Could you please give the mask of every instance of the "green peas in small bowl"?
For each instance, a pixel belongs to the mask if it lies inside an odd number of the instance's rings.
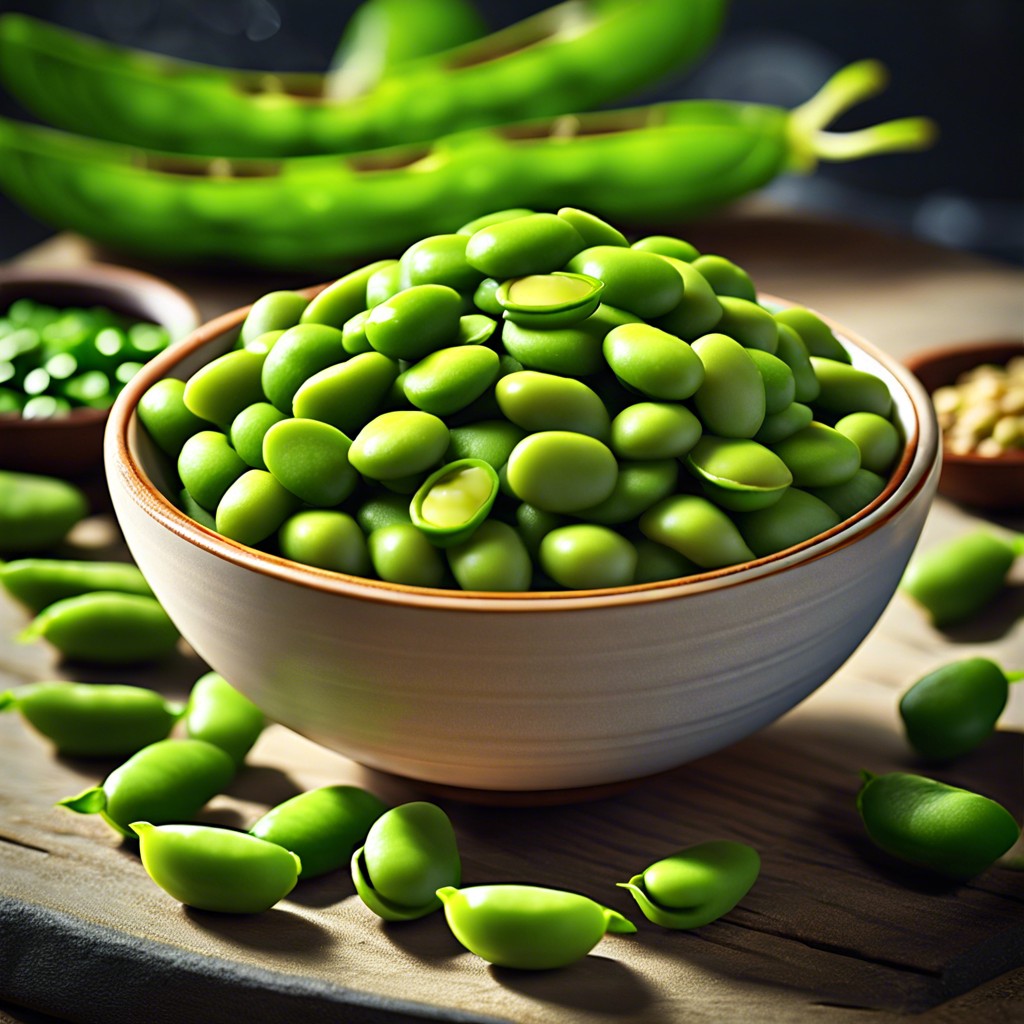
[[[189,297],[166,281],[128,268],[95,263],[74,267],[9,267],[0,269],[0,468],[65,477],[81,477],[97,469],[102,461],[102,438],[110,404],[129,378],[156,352],[188,334],[200,323],[198,310]]]
[[[135,559],[181,633],[216,671],[237,683],[267,716],[372,768],[445,785],[484,790],[553,790],[617,782],[668,769],[739,740],[791,709],[836,671],[863,640],[891,599],[920,532],[939,476],[938,432],[926,392],[905,368],[841,326],[806,314],[856,372],[875,375],[889,392],[900,451],[885,478],[872,473],[840,516],[829,504],[860,460],[854,443],[832,427],[843,411],[811,430],[800,414],[773,425],[773,437],[786,435],[786,471],[747,460],[760,416],[730,416],[729,377],[736,373],[764,404],[765,374],[741,344],[715,331],[716,297],[686,285],[701,307],[662,317],[673,296],[658,290],[657,323],[637,332],[642,316],[610,305],[551,333],[586,365],[558,404],[521,394],[510,417],[508,377],[549,387],[559,371],[526,365],[501,347],[501,332],[473,341],[500,354],[495,380],[486,387],[456,359],[445,362],[443,386],[459,400],[440,416],[417,409],[404,388],[414,363],[378,352],[345,353],[341,367],[367,358],[394,366],[350,393],[350,423],[333,425],[352,440],[360,478],[343,504],[315,511],[324,531],[303,538],[317,565],[303,565],[282,556],[294,538],[281,524],[312,514],[259,477],[275,500],[251,509],[232,483],[233,516],[252,519],[264,539],[255,547],[224,536],[182,512],[181,484],[158,438],[173,436],[180,420],[154,432],[139,419],[140,402],[158,380],[186,381],[213,360],[246,345],[246,308],[224,315],[142,369],[114,406],[106,439],[107,471],[114,507]],[[472,479],[491,486],[450,496],[471,529],[481,508],[487,525],[445,547],[419,530],[424,482],[444,466],[466,459],[484,462],[498,475],[498,494],[486,469]],[[735,512],[715,505],[688,471],[685,458],[698,440],[697,416],[739,431],[738,458],[699,459],[718,489],[765,498],[797,476],[781,518],[756,501]],[[602,354],[602,338],[615,330],[657,337],[678,379],[672,398],[644,393],[650,368],[641,349],[626,351],[617,374]],[[310,289],[260,306],[263,351],[275,332],[323,314],[302,304],[321,290]],[[366,307],[367,284],[358,271],[332,286],[331,324],[339,330]],[[704,373],[677,334],[683,324],[701,323]],[[435,348],[449,353],[461,345],[455,305]],[[858,402],[861,376],[847,372],[833,404]],[[496,316],[488,301],[472,313],[474,290],[460,294],[462,316]],[[609,553],[608,572],[586,573],[588,552]],[[407,422],[424,440],[412,448],[389,428]],[[796,393],[784,370],[769,361],[776,390]],[[619,255],[625,300],[633,263]],[[761,294],[761,307],[771,313],[790,304]],[[843,459],[843,482],[827,471]],[[462,478],[448,473],[444,485],[459,488]]]

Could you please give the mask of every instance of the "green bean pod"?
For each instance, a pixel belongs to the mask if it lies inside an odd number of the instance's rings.
[[[317,266],[370,252],[403,249],[422,237],[447,233],[459,224],[501,206],[541,207],[575,202],[608,219],[661,221],[696,215],[755,189],[787,170],[810,171],[817,159],[845,160],[880,152],[919,148],[932,138],[929,124],[918,119],[896,121],[844,135],[823,131],[823,125],[851,104],[879,90],[885,74],[875,62],[861,62],[839,72],[817,96],[792,112],[776,107],[709,101],[688,101],[495,128],[475,128],[414,147],[340,157],[311,156],[267,161],[175,157],[77,137],[13,121],[0,121],[0,187],[39,218],[134,253],[188,261],[219,259],[277,268]],[[708,329],[718,306],[696,317],[667,315],[660,323],[671,331],[676,323]],[[624,5],[628,21],[664,4]],[[168,121],[188,123],[178,109]],[[680,274],[697,273],[681,262]],[[671,10],[685,6],[670,0]]]
[[[0,22],[0,67],[6,86],[42,119],[75,131],[174,152],[240,156],[343,152],[434,138],[445,132],[505,121],[511,112],[531,118],[596,107],[695,60],[715,37],[721,18],[724,0],[649,0],[640,6],[628,0],[594,0],[561,4],[501,31],[450,50],[468,33],[439,31],[448,15],[429,17],[430,4],[411,4],[391,28],[411,42],[400,49],[426,54],[393,68],[384,82],[364,93],[366,74],[348,60],[333,78],[224,70],[115,47],[25,16],[9,15]],[[370,50],[356,35],[360,61],[380,60],[379,39]],[[427,53],[431,45],[441,46],[442,53]]]
[[[240,766],[266,724],[263,714],[255,705],[235,689],[221,676],[213,671],[202,676],[193,686],[184,717],[185,729],[190,738],[204,740],[224,750]]]
[[[182,705],[170,702],[157,692],[143,687],[114,684],[86,684],[60,680],[31,683],[0,694],[0,711],[17,710],[30,725],[51,741],[62,754],[87,757],[103,757],[129,754],[166,737],[184,710]]]
[[[249,834],[281,846],[297,855],[302,863],[299,878],[313,878],[347,865],[355,850],[362,845],[371,826],[387,809],[386,805],[371,793],[354,786],[332,785],[299,794],[266,812],[249,830]]]
[[[49,559],[23,559],[0,565],[0,582],[10,595],[36,613],[58,600],[100,590],[152,596],[152,592],[138,568],[130,563],[112,562],[95,562]]]
[[[586,955],[606,933],[632,934],[636,927],[621,914],[576,893],[528,885],[474,885],[463,889],[448,886],[437,889],[437,896],[444,904],[447,922],[458,941],[471,952],[496,966],[528,970],[552,969],[566,966]]]
[[[192,818],[207,801],[226,787],[234,775],[236,766],[231,757],[217,746],[198,739],[164,739],[144,747],[111,773],[101,786],[90,787],[78,795],[60,800],[58,804],[80,814],[99,814],[116,832],[131,837],[130,825],[142,819],[161,824]]]

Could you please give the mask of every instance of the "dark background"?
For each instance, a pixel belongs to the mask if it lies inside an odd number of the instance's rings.
[[[881,59],[892,71],[890,89],[837,122],[839,129],[852,129],[894,117],[926,113],[940,124],[940,143],[924,154],[886,156],[847,164],[820,166],[813,176],[783,178],[769,188],[773,199],[798,208],[828,212],[1019,263],[1024,261],[1024,2],[1008,0],[733,0],[722,37],[699,68],[614,104],[620,106],[668,98],[705,97],[752,100],[790,106],[805,100],[838,66],[867,56]],[[22,11],[117,42],[210,63],[264,69],[321,71],[327,67],[344,24],[358,3],[351,0],[0,0],[0,11]],[[7,258],[46,236],[50,231],[0,198],[0,258]],[[477,6],[491,28],[501,27],[550,5],[543,0],[478,1]],[[0,115],[27,117],[9,98],[0,94]]]

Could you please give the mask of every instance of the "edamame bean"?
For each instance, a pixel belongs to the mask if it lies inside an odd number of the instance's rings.
[[[825,322],[810,310],[800,307],[790,307],[774,314],[777,321],[788,326],[794,330],[802,341],[809,355],[826,358],[847,363],[851,362],[849,355]]]
[[[278,330],[285,330],[299,323],[301,316],[310,301],[296,292],[286,291],[274,291],[266,294],[256,300],[242,325],[240,339],[243,345],[269,331]]]
[[[646,512],[639,521],[640,530],[649,539],[673,549],[701,568],[710,569],[734,565],[753,560],[756,556],[747,546],[736,526],[726,514],[705,498],[692,495],[677,495],[664,499]]]
[[[493,592],[520,592],[530,589],[533,568],[528,549],[514,528],[497,520],[489,520],[478,526],[469,538],[447,549],[448,566],[462,590]]]
[[[649,508],[675,491],[679,472],[679,463],[673,458],[624,462],[620,464],[615,486],[607,499],[576,514],[583,520],[604,525],[615,525],[633,522]]]
[[[701,423],[687,407],[679,404],[648,402],[642,402],[627,407],[620,412],[611,423],[611,448],[616,455],[625,459],[641,460],[683,457],[689,452],[701,436]]]
[[[184,403],[185,382],[171,378],[165,378],[152,385],[139,400],[137,407],[138,416],[149,435],[163,452],[175,459],[187,439],[199,431],[208,428],[210,424],[193,413]]]
[[[750,275],[735,263],[721,256],[709,254],[696,257],[691,264],[705,279],[719,297],[733,297],[753,302],[757,301],[756,289]]]
[[[754,348],[748,348],[748,352],[755,363],[762,377],[765,391],[765,404],[766,418],[787,409],[795,400],[795,380],[792,372],[787,364],[770,353]]]
[[[408,498],[402,495],[385,493],[376,496],[362,503],[356,513],[356,520],[361,530],[367,535],[385,526],[411,523]]]
[[[732,438],[722,438],[704,434],[686,457],[686,465],[698,478],[707,496],[721,506],[732,510],[743,511],[765,508],[778,502],[792,482],[792,475],[782,460],[769,449],[752,440]]]
[[[315,374],[348,358],[343,342],[342,330],[321,324],[311,323],[298,325],[286,331],[267,355],[262,368],[261,379],[262,391],[270,402],[283,413],[292,414],[293,400],[301,385]]]
[[[386,920],[413,920],[440,909],[441,901],[435,893],[443,886],[459,886],[461,879],[461,864],[453,828],[446,814],[436,805],[424,802],[413,802],[398,806],[382,814],[369,829],[365,843],[353,856],[351,863],[353,879],[359,896],[372,911]]]
[[[447,464],[430,475],[414,495],[409,508],[412,522],[436,546],[445,547],[466,542],[482,524],[491,510],[499,490],[499,475],[489,463],[476,459],[465,459]]]
[[[612,329],[604,339],[603,350],[606,361],[619,379],[642,394],[654,399],[681,400],[690,397],[701,387],[705,379],[705,370],[701,360],[691,346],[676,336],[646,324],[626,324]]]
[[[400,260],[400,285],[404,288],[425,284],[444,285],[461,292],[473,292],[486,275],[472,267],[466,260],[466,248],[470,237],[463,234],[443,234],[426,237],[415,243],[404,252]]]
[[[264,438],[263,453],[267,468],[286,489],[306,504],[322,507],[337,506],[352,493],[358,481],[357,474],[347,459],[352,442],[343,432],[328,424],[313,419],[295,418],[284,420],[271,427]]]
[[[462,345],[483,345],[487,343],[497,329],[499,323],[491,317],[475,313],[460,316],[457,344]]]
[[[553,214],[539,213],[490,223],[469,236],[465,259],[485,276],[501,280],[533,274],[543,274],[562,269],[584,246],[583,239],[568,221]]]
[[[478,231],[496,224],[533,215],[536,211],[525,208],[509,208],[482,215],[464,224],[458,229],[457,233],[462,235],[471,236]]]
[[[268,430],[275,424],[284,420],[287,416],[268,402],[259,402],[244,409],[237,415],[230,426],[229,435],[231,445],[245,464],[251,468],[267,470],[263,455],[263,440]]]
[[[379,578],[387,582],[413,586],[432,587],[442,587],[445,577],[445,564],[438,550],[412,522],[381,526],[370,533],[368,541],[369,551],[374,570]]]
[[[371,826],[387,810],[387,806],[374,795],[360,788],[346,785],[330,785],[299,794],[268,811],[249,830],[250,835],[275,844],[295,854],[301,861],[300,879],[313,878],[343,867],[349,863],[355,850],[363,844]]]
[[[621,914],[578,894],[536,886],[507,884],[474,886],[460,890],[450,885],[437,889],[437,896],[443,901],[448,924],[456,938],[466,949],[496,966],[528,970],[552,969],[565,966],[585,956],[607,932],[629,934],[636,932],[635,926]]]
[[[166,737],[183,711],[182,705],[169,702],[159,693],[142,687],[113,684],[87,684],[62,681],[47,681],[28,684],[0,694],[0,711],[16,710],[41,734],[51,741],[61,753],[69,756],[100,757],[132,754],[143,747]]]
[[[542,568],[554,581],[568,589],[585,590],[629,585],[633,582],[637,559],[636,549],[629,540],[604,525],[573,524],[552,530],[543,537],[539,550],[539,560]]]
[[[576,230],[587,247],[602,245],[627,247],[629,243],[624,235],[610,224],[589,212],[570,207],[563,207],[557,211],[557,215],[571,224]]]
[[[854,412],[872,412],[883,418],[891,414],[892,400],[888,388],[882,380],[867,372],[854,368],[845,362],[813,356],[811,362],[821,389],[816,401],[818,408],[837,415],[843,415]]]
[[[817,381],[807,348],[801,338],[793,328],[776,317],[777,331],[777,349],[775,354],[790,367],[794,377],[795,401],[802,403],[814,402],[820,391],[820,385]]]
[[[369,314],[369,308],[358,312],[342,325],[342,346],[348,355],[356,355],[374,351],[365,333],[365,324]]]
[[[766,414],[761,426],[754,436],[754,440],[763,445],[773,445],[809,426],[813,420],[813,410],[807,405],[795,401],[780,411],[770,415]]]
[[[43,638],[69,659],[98,664],[127,664],[155,660],[171,653],[175,649],[179,633],[155,597],[115,592],[97,591],[63,599],[48,606],[28,625],[18,638],[23,643]]]
[[[916,556],[912,560],[899,588],[922,607],[936,627],[942,629],[972,618],[1002,591],[1007,575],[1017,556],[1024,547],[1024,537],[1009,541],[990,532],[982,530],[954,538]]]
[[[366,288],[366,307],[367,311],[386,301],[401,290],[401,267],[398,260],[384,260],[379,268],[368,278]]]
[[[302,324],[314,323],[341,329],[348,320],[367,308],[366,294],[368,281],[379,270],[396,264],[394,260],[380,260],[358,269],[340,278],[314,296],[303,310],[298,322]]]
[[[634,578],[635,583],[642,584],[675,579],[697,574],[701,571],[699,567],[677,551],[648,539],[644,538],[635,543],[637,554],[637,565]]]
[[[439,416],[448,416],[464,408],[486,391],[496,380],[499,370],[499,357],[495,351],[482,345],[469,344],[435,351],[423,358],[403,374],[402,392],[417,409]]]
[[[364,326],[367,338],[375,350],[392,358],[416,361],[436,350],[452,344],[458,335],[459,321],[462,311],[462,300],[458,292],[444,285],[427,284],[411,287],[401,291],[372,308]]]
[[[503,310],[503,319],[525,327],[543,330],[568,327],[583,321],[595,312],[599,304],[605,287],[601,280],[579,273],[556,272],[548,275],[533,275],[511,279],[501,284],[495,293],[495,298]]]
[[[658,255],[640,250],[606,245],[599,245],[585,249],[572,258],[566,266],[569,271],[596,279],[604,283],[604,302],[646,319],[653,319],[667,314],[676,307],[683,298],[684,284],[679,274]]]
[[[328,367],[312,375],[299,387],[294,396],[292,410],[295,416],[327,423],[349,436],[357,434],[382,406],[387,395],[399,375],[399,363],[377,352],[365,352],[354,356],[342,363]]]
[[[826,532],[839,524],[839,517],[826,503],[807,492],[790,486],[772,506],[736,514],[736,522],[746,543],[759,558],[787,549]]]
[[[231,351],[218,357],[195,372],[185,384],[182,397],[186,408],[200,419],[217,425],[226,431],[238,413],[248,406],[264,400],[261,377],[268,354],[245,349]]]
[[[236,767],[231,757],[215,745],[197,739],[164,739],[144,747],[111,773],[101,786],[91,787],[80,794],[57,801],[59,805],[81,814],[99,814],[116,832],[131,837],[129,827],[133,821],[148,820],[160,824],[189,819],[210,799],[226,787],[234,775]]]
[[[537,508],[527,503],[523,502],[517,506],[515,516],[517,529],[527,548],[532,558],[537,558],[541,541],[545,535],[565,523],[564,517]]]
[[[196,523],[212,531],[216,531],[215,516],[199,505],[186,489],[182,488],[179,494],[178,507],[191,519]]]
[[[476,307],[484,313],[494,317],[501,317],[503,313],[503,308],[497,299],[496,293],[502,283],[493,278],[485,278],[477,287],[473,295],[473,301]]]
[[[721,319],[723,310],[719,299],[706,279],[689,262],[662,254],[661,258],[674,268],[684,283],[684,296],[672,311],[658,320],[656,326],[685,340],[691,341],[713,330]]]
[[[901,442],[898,430],[889,420],[873,412],[855,412],[845,416],[836,423],[835,430],[853,440],[860,450],[862,467],[875,473],[880,474],[887,472],[896,460],[900,452]]]
[[[186,733],[192,739],[204,740],[227,752],[238,766],[242,765],[247,754],[263,730],[266,721],[261,711],[249,700],[236,690],[221,676],[214,672],[208,672],[195,683],[190,694],[184,717]]]
[[[748,349],[757,350],[774,355],[778,347],[778,328],[776,322],[770,313],[753,301],[720,294],[719,299],[722,309],[722,316],[715,328],[717,332],[728,335]]]
[[[74,525],[88,514],[89,506],[85,495],[76,487],[63,481],[47,477],[0,470],[0,555],[25,554],[50,549],[59,544]]]
[[[803,487],[828,487],[843,483],[851,479],[860,467],[860,452],[855,443],[832,428],[816,421],[773,445],[772,449],[792,472],[794,486]]]
[[[873,502],[886,488],[886,480],[878,474],[862,468],[857,471],[848,481],[829,487],[809,489],[809,493],[823,501],[836,512],[841,521],[849,518]]]
[[[152,592],[141,573],[133,564],[118,562],[93,562],[34,558],[19,560],[0,565],[0,582],[10,595],[36,613],[58,600],[100,590],[152,596]]]
[[[699,251],[690,243],[672,236],[655,235],[642,238],[632,244],[632,248],[667,256],[689,263],[700,255]]]
[[[266,332],[249,341],[245,342],[241,347],[251,351],[265,355],[285,332],[284,330],[276,330]]]
[[[534,371],[525,370],[502,377],[495,386],[495,397],[504,416],[517,426],[531,433],[542,431],[564,431],[585,434],[603,441],[608,439],[610,424],[608,413],[599,396],[585,384],[575,379]]]
[[[876,845],[893,856],[954,879],[967,880],[984,871],[1016,842],[1020,835],[1020,829],[1013,817],[1002,805],[982,795],[917,775],[895,772],[880,776],[862,771],[862,786],[857,796],[857,807],[869,836]]]
[[[704,367],[704,378],[694,396],[694,403],[705,430],[723,437],[752,438],[761,427],[765,414],[765,389],[761,373],[749,352],[735,340],[723,334],[713,333],[697,339],[691,346]]]
[[[450,430],[449,447],[445,457],[447,461],[471,458],[485,461],[496,470],[500,470],[517,444],[526,436],[526,432],[515,424],[502,420],[486,420],[462,427],[455,427]]]
[[[333,510],[310,510],[299,512],[286,520],[279,530],[278,541],[284,557],[303,564],[327,570],[365,577],[370,573],[371,565],[366,539],[356,520],[346,513]]]
[[[206,430],[193,435],[186,441],[178,458],[178,474],[185,487],[198,504],[211,511],[215,509],[228,489],[249,467],[230,445],[226,436],[218,431]]]
[[[655,863],[626,882],[617,884],[631,893],[646,917],[656,924],[673,929],[694,929],[713,922],[731,911],[749,892],[760,873],[760,857],[750,845],[728,840],[713,840],[694,845]]]
[[[391,481],[426,471],[441,459],[449,444],[449,431],[443,421],[434,415],[420,411],[394,411],[381,414],[365,425],[356,436],[349,451],[349,461],[361,474],[376,480]]]
[[[543,431],[529,435],[517,444],[510,455],[507,466],[508,484],[517,498],[546,511],[560,513],[576,512],[598,504],[608,498],[614,489],[618,473],[617,463],[610,450],[598,440],[587,435],[562,431]]]
[[[294,888],[301,868],[301,858],[279,846],[247,834],[206,825],[170,824],[159,826],[141,820],[130,823],[139,838],[141,859],[146,872],[157,885],[179,902],[197,909],[228,913],[259,913],[271,908]]]
[[[269,472],[253,469],[244,473],[228,488],[216,509],[216,530],[225,537],[250,546],[256,545],[278,530],[286,518],[296,510],[299,500]]]
[[[973,750],[992,734],[1008,700],[1009,680],[1001,668],[988,658],[974,657],[949,663],[925,675],[904,693],[899,703],[899,711],[911,746],[926,758],[940,760],[952,759]]]

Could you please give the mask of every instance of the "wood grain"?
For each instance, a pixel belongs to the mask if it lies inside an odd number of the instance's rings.
[[[878,1020],[934,1007],[1024,963],[1024,875],[997,866],[967,885],[944,884],[884,856],[866,840],[853,805],[858,771],[922,770],[902,740],[894,703],[905,685],[939,663],[978,652],[1012,667],[1024,667],[1024,566],[1017,566],[1014,584],[976,624],[943,634],[932,629],[900,595],[853,658],[817,693],[772,727],[728,749],[606,798],[556,807],[485,807],[437,797],[457,825],[467,882],[522,881],[571,888],[605,902],[638,921],[638,935],[609,937],[585,960],[563,972],[519,973],[491,968],[457,946],[439,916],[403,925],[383,925],[364,909],[342,873],[301,884],[278,908],[255,919],[186,911],[149,883],[135,854],[99,821],[54,808],[53,801],[97,781],[114,765],[59,758],[12,715],[0,721],[0,999],[75,1021],[384,1021],[647,1022]],[[1020,325],[1024,293],[1019,272],[870,232],[755,211],[741,222],[729,217],[689,232],[702,249],[727,253],[746,265],[766,289],[814,304],[899,356],[925,344],[1002,336]],[[763,855],[762,877],[739,907],[720,921],[690,934],[665,931],[644,921],[627,894],[613,886],[649,862],[687,844],[715,837],[751,842]],[[202,813],[205,820],[244,827],[267,807],[301,790],[329,782],[363,783],[392,803],[425,795],[425,789],[364,769],[275,725],[259,740],[247,769]],[[1024,685],[1016,687],[1000,732],[978,751],[933,775],[985,793],[1024,817]],[[56,664],[44,646],[18,647],[8,640],[25,619],[20,608],[0,602],[0,687],[44,677],[128,679],[180,695],[204,668],[186,651],[156,671],[98,674]],[[211,316],[275,286],[277,282],[190,283],[184,282]],[[940,500],[928,520],[923,546],[978,524],[976,517]],[[117,549],[110,521],[102,516],[75,531],[73,548],[97,558]],[[1015,1020],[1012,985],[969,1019]],[[81,245],[64,239],[33,255],[45,261],[83,258]],[[953,1020],[941,1007],[921,1019]]]

